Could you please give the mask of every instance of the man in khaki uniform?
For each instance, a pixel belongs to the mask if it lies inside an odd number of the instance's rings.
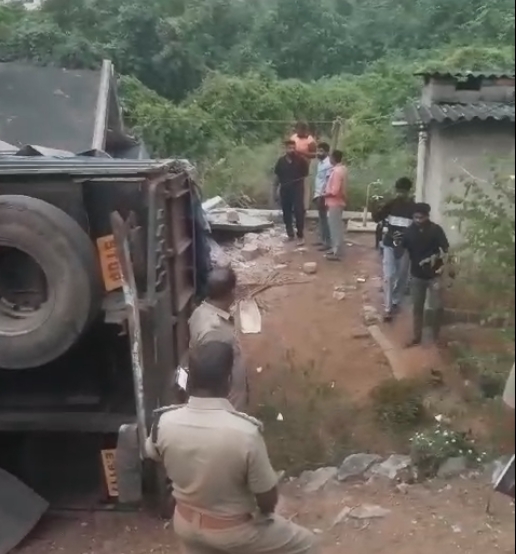
[[[247,369],[244,360],[233,317],[230,314],[230,309],[235,300],[237,281],[236,273],[230,268],[216,268],[209,274],[207,285],[207,299],[194,312],[190,320],[190,347],[194,349],[199,345],[214,340],[222,341],[232,345],[234,350],[233,383],[229,399],[236,411],[247,412],[249,400],[249,389]]]
[[[233,359],[233,350],[227,342],[206,342],[190,354],[190,399],[188,405],[175,407],[164,413],[147,444],[147,454],[153,459],[163,461],[168,475],[174,485],[173,493],[176,500],[174,527],[188,554],[311,554],[315,552],[314,537],[310,532],[274,514],[278,500],[277,475],[271,465],[263,438],[261,423],[245,414],[237,413],[226,398],[231,386]]]

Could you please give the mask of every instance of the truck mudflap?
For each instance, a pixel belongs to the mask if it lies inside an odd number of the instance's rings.
[[[0,468],[0,554],[8,554],[29,534],[47,510],[48,503],[16,478]]]

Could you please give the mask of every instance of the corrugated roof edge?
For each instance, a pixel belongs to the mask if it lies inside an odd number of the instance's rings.
[[[65,174],[77,176],[122,175],[137,175],[147,173],[154,173],[166,170],[177,172],[187,171],[188,166],[185,160],[170,159],[164,160],[135,160],[78,156],[62,158],[41,156],[34,156],[26,157],[14,155],[0,156],[0,175]]]
[[[432,71],[421,71],[414,74],[417,76],[433,78],[437,77],[444,78],[455,78],[459,79],[472,77],[473,78],[496,79],[516,79],[516,73],[513,71],[452,71],[448,72],[444,71]]]
[[[480,103],[462,104],[458,103],[454,104],[437,103],[426,106],[417,102],[408,105],[402,110],[396,113],[394,119],[394,125],[406,124],[411,125],[424,125],[434,122],[442,123],[448,122],[501,121],[516,122],[516,107],[514,103]]]

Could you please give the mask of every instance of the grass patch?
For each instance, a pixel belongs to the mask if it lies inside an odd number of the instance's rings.
[[[404,379],[404,380],[389,379],[376,387],[371,393],[371,398],[373,410],[377,423],[381,426],[395,432],[406,432],[417,427],[426,421],[426,410],[424,404],[424,389],[423,385],[420,381]]]
[[[351,435],[350,424],[353,420],[351,404],[343,391],[336,388],[330,383],[323,382],[318,379],[316,365],[299,367],[291,354],[288,354],[280,365],[263,369],[270,375],[255,414],[265,425],[265,436],[273,463],[276,468],[287,471],[291,475],[297,475],[305,470],[341,463],[345,456],[349,451]]]

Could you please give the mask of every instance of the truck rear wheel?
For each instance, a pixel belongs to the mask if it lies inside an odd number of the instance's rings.
[[[35,368],[54,361],[70,349],[86,329],[99,310],[102,297],[102,290],[97,255],[93,244],[86,232],[74,220],[61,210],[41,200],[24,196],[6,195],[0,197],[0,368],[14,370]]]

